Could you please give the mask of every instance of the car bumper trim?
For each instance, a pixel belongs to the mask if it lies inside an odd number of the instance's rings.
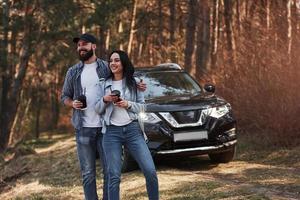
[[[198,147],[190,148],[180,149],[170,150],[166,150],[158,151],[157,154],[170,154],[183,153],[199,151],[207,151],[216,150],[224,148],[229,147],[236,144],[237,142],[237,140],[233,140],[225,143],[221,145],[213,146]]]

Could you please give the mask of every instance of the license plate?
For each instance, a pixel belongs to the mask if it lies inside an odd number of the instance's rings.
[[[175,133],[174,136],[174,142],[183,141],[192,141],[197,140],[208,139],[208,135],[207,131],[194,131],[196,132],[191,132]]]

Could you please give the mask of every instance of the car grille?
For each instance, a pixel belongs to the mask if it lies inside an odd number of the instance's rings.
[[[195,110],[191,111],[187,111],[175,112],[171,112],[171,114],[178,123],[181,124],[194,123],[198,122],[201,114],[201,111],[199,110]]]
[[[205,113],[201,112],[201,110],[193,110],[192,111],[188,111],[168,112],[159,112],[159,115],[173,127],[176,128],[193,127],[197,127],[201,126],[205,123],[206,117]]]

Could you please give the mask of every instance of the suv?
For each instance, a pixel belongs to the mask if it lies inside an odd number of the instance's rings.
[[[199,84],[186,72],[178,65],[173,63],[164,63],[154,67],[136,68],[135,75],[137,79],[142,79],[147,85],[147,89],[145,93],[146,109],[144,113],[140,113],[141,125],[148,139],[148,146],[153,156],[158,155],[196,155],[207,154],[213,162],[221,163],[231,161],[235,155],[237,141],[236,132],[236,121],[233,115],[230,104],[220,97],[214,94],[215,88],[212,84],[205,85],[203,90]],[[124,149],[122,171],[125,172],[136,168],[136,164],[126,149]]]

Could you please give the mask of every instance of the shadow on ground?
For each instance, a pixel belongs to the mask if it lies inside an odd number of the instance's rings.
[[[180,156],[161,156],[155,158],[155,163],[158,170],[170,169],[174,169],[186,171],[186,170],[191,171],[205,171],[209,170],[218,166],[218,164],[212,163],[208,157],[209,156],[184,156],[186,157]]]

